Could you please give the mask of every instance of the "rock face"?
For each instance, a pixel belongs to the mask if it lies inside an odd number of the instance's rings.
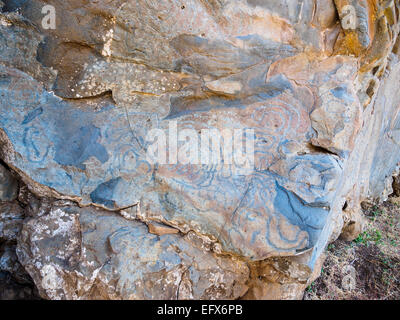
[[[23,222],[25,217],[25,211],[17,201],[5,201],[8,200],[16,200],[18,196],[19,190],[18,182],[13,176],[9,170],[0,164],[1,187],[2,191],[0,203],[0,300],[31,299],[38,299],[39,296],[31,278],[19,261],[16,254],[17,242],[17,238],[21,231]]]
[[[0,201],[12,201],[16,200],[17,196],[18,188],[18,182],[6,168],[0,164]]]
[[[256,0],[205,1],[201,0],[156,2],[150,0],[88,1],[9,1],[1,0],[0,24],[0,157],[19,179],[19,184],[6,168],[0,164],[0,237],[17,244],[18,260],[33,279],[42,298],[53,299],[300,299],[303,290],[318,274],[326,245],[339,236],[352,240],[362,229],[361,200],[383,198],[391,192],[392,177],[400,161],[400,96],[396,94],[400,84],[399,39],[399,1],[311,0],[260,1]],[[156,144],[160,148],[152,155],[165,155],[162,162],[149,157]],[[242,146],[246,145],[247,165],[237,160],[243,158]],[[54,29],[46,25],[54,12]],[[208,150],[214,151],[210,158],[203,157]],[[231,140],[226,134],[235,133]]]
[[[38,285],[41,296],[52,299],[176,299],[229,299],[241,297],[247,290],[246,282],[249,276],[249,269],[245,263],[237,259],[219,256],[213,253],[211,246],[207,247],[199,237],[192,233],[185,235],[166,235],[160,236],[149,234],[147,227],[142,223],[125,219],[112,213],[97,209],[81,209],[73,206],[51,208],[49,214],[25,222],[17,252],[20,260]]]

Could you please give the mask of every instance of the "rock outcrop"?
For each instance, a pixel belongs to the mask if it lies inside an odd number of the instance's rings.
[[[362,231],[361,200],[383,199],[392,192],[392,176],[397,173],[400,160],[400,106],[399,1],[311,0],[263,1],[259,0],[185,1],[120,0],[116,1],[51,0],[11,1],[1,0],[0,5],[0,158],[5,163],[0,166],[0,241],[8,243],[7,258],[16,252],[19,262],[32,278],[44,299],[300,299],[306,286],[318,276],[326,245],[340,236],[351,241]],[[253,154],[247,158],[243,154],[242,145]],[[0,268],[16,274],[23,272],[4,267]],[[54,28],[43,22],[54,18]],[[148,156],[157,154],[159,162]],[[226,132],[235,133],[231,140]]]

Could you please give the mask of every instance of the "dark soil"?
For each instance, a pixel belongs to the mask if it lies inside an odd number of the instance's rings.
[[[326,251],[326,260],[321,271],[321,277],[308,287],[303,299],[310,300],[395,300],[400,299],[400,198],[392,198],[380,206],[364,204],[364,213],[368,220],[365,231],[355,240],[351,242],[339,240],[329,245]]]

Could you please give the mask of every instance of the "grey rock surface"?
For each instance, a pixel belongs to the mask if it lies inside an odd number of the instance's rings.
[[[393,175],[399,167],[399,70],[399,1],[307,0],[264,1],[254,0],[204,1],[200,0],[155,2],[150,0],[86,1],[11,1],[2,0],[0,18],[0,157],[21,181],[18,199],[24,210],[10,202],[0,203],[0,238],[18,242],[18,259],[34,280],[42,297],[50,299],[176,299],[297,298],[317,273],[326,245],[344,232],[349,239],[360,231],[359,206],[361,200],[383,198],[389,193]],[[153,163],[147,158],[152,145],[148,138],[149,132],[170,132],[174,124],[178,132],[186,131],[254,129],[254,168],[249,171],[225,162],[204,164],[172,163]],[[15,201],[19,185],[0,164],[0,201]],[[56,29],[43,29],[41,8],[46,4],[55,6]],[[173,148],[168,140],[167,155],[173,158]],[[350,233],[347,221],[353,221],[357,226]],[[356,20],[354,28],[347,25],[349,17]],[[354,8],[354,17],[348,16],[348,7]]]
[[[18,235],[21,229],[24,218],[24,213],[21,207],[16,203],[10,203],[0,202],[0,241],[16,241]]]
[[[212,252],[212,248],[200,238],[192,233],[185,235],[166,235],[160,236],[149,234],[146,226],[140,222],[127,220],[120,216],[98,209],[83,209],[70,207],[53,207],[48,215],[38,218],[29,219],[25,224],[19,240],[17,252],[19,259],[34,279],[42,296],[51,299],[234,299],[243,295],[247,290],[246,282],[249,276],[249,270],[245,262],[232,258],[219,256]]]
[[[13,201],[17,198],[18,190],[18,182],[12,175],[4,166],[0,164],[0,201]]]

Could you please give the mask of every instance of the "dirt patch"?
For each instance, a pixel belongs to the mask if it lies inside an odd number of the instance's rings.
[[[321,271],[321,276],[308,287],[304,296],[304,300],[396,300],[400,298],[400,198],[392,197],[391,199],[379,206],[363,203],[363,209],[368,221],[365,231],[355,240],[351,242],[339,240],[329,245],[326,251],[327,258]]]

